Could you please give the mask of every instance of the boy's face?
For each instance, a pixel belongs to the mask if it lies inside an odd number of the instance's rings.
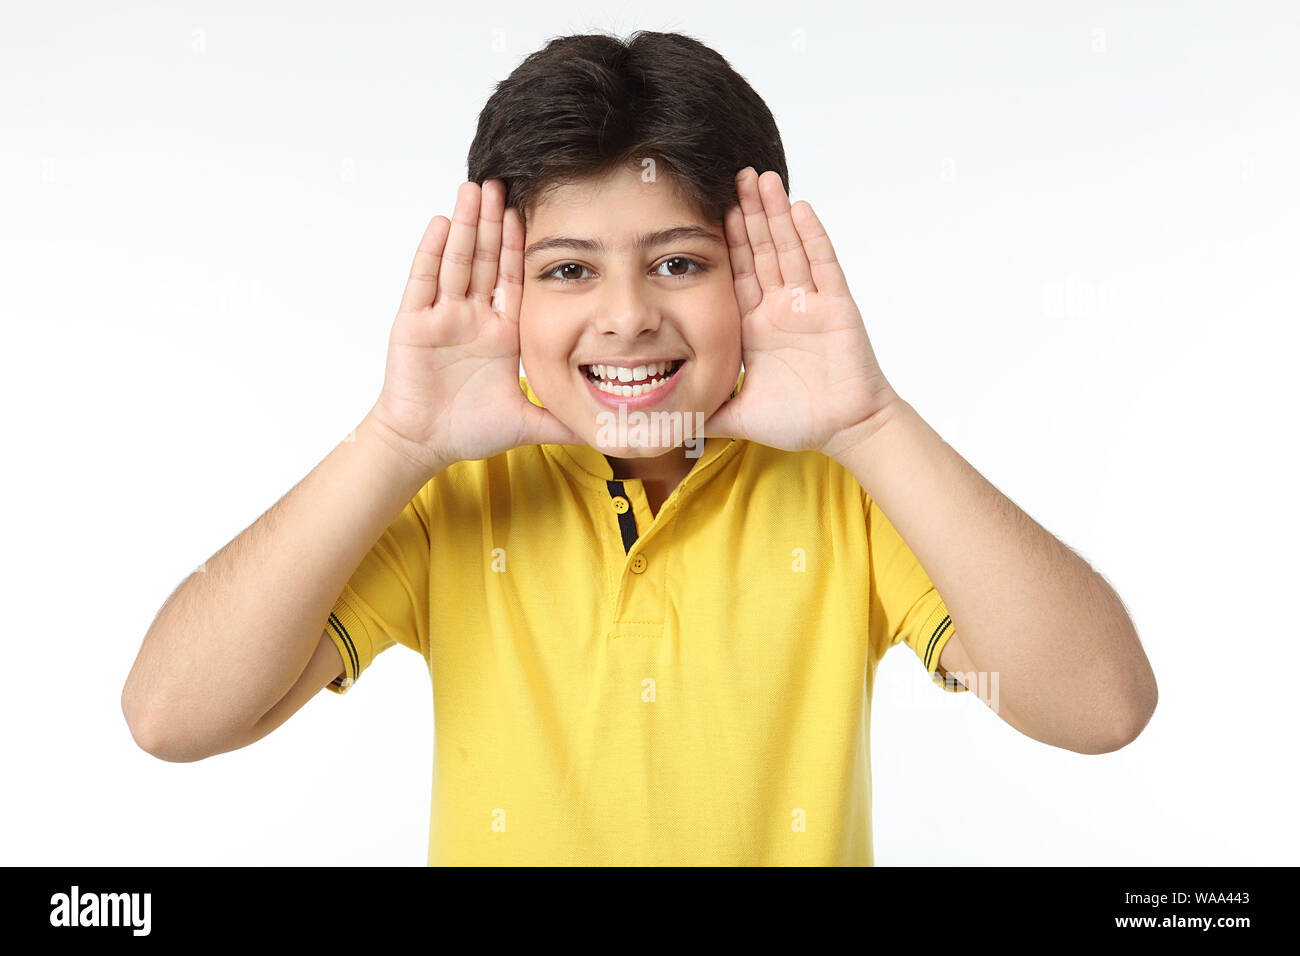
[[[741,359],[740,319],[722,224],[709,221],[683,199],[668,176],[645,183],[637,170],[624,168],[601,178],[558,187],[530,210],[526,238],[520,322],[521,357],[529,384],[547,409],[585,441],[608,455],[624,458],[659,456],[676,445],[702,446],[691,429],[721,406],[736,385]],[[661,236],[638,249],[637,239],[684,227],[693,231]],[[617,427],[621,404],[630,427]],[[667,373],[655,363],[670,362]],[[625,395],[626,388],[642,394]]]

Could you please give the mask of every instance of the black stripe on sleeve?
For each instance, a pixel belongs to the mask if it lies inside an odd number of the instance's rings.
[[[935,646],[939,639],[951,626],[951,617],[949,615],[944,617],[935,630],[927,645],[924,657],[924,661],[927,671],[934,671],[931,661],[931,655]]]
[[[354,679],[359,675],[359,657],[352,639],[337,616],[332,611],[329,616],[328,623],[339,636],[347,649],[352,666],[352,672]]]

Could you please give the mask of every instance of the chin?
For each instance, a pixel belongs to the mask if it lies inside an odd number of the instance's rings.
[[[610,457],[627,459],[656,458],[681,449],[681,445],[669,447],[604,447],[596,443],[591,443],[591,447]]]
[[[621,408],[616,412],[603,409],[598,415],[595,430],[583,430],[589,435],[588,442],[591,446],[606,455],[619,458],[638,459],[658,458],[676,449],[700,447],[705,416],[697,412],[686,412],[674,409],[628,410]]]

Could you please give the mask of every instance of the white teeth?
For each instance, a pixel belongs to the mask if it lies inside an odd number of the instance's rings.
[[[610,365],[594,364],[588,367],[589,375],[594,381],[598,389],[612,395],[626,397],[635,397],[661,387],[667,380],[674,366],[673,361],[651,363],[630,368]],[[643,383],[634,385],[618,384],[628,382]]]
[[[625,397],[636,397],[655,390],[665,385],[668,380],[667,376],[650,378],[646,382],[632,385],[618,384],[603,380],[595,383],[596,388],[611,395]]]

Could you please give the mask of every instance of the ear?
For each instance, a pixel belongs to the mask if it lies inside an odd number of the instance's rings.
[[[739,393],[745,372],[743,360],[742,358],[741,366],[737,381],[735,386],[730,394],[729,398],[734,398]]]

